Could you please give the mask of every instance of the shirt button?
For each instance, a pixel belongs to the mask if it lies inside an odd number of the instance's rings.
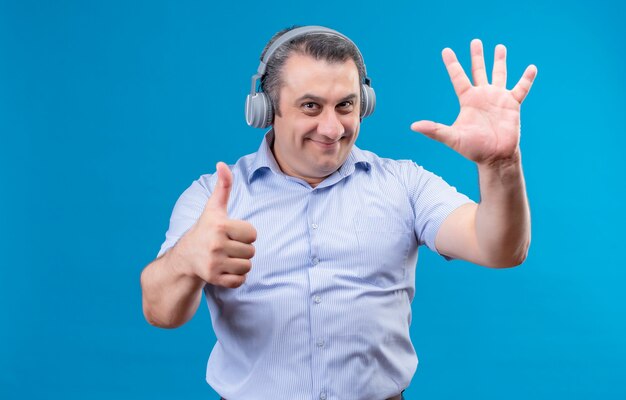
[[[327,396],[325,392],[321,392],[319,397],[320,399],[321,400],[326,400],[327,398]]]
[[[314,223],[310,226],[314,229],[317,229],[318,227],[318,225]]]
[[[321,303],[321,301],[322,301],[320,296],[319,295],[315,295],[314,298],[314,302],[317,304]]]
[[[319,264],[319,259],[316,257],[312,259],[312,263],[315,265]]]
[[[318,339],[316,343],[317,347],[321,348],[324,347],[325,343],[325,342],[322,338]]]

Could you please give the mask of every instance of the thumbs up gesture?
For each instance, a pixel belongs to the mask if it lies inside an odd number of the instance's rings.
[[[231,288],[239,287],[244,283],[246,275],[251,269],[251,259],[256,251],[252,244],[256,239],[256,230],[249,222],[229,219],[227,212],[227,207],[233,180],[231,170],[222,162],[218,162],[217,167],[218,179],[213,192],[206,204],[202,214],[196,223],[179,241],[176,250],[183,261],[184,269],[188,273],[210,284]]]

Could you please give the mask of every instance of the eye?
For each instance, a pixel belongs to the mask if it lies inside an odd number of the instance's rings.
[[[302,104],[302,108],[303,108],[308,111],[315,111],[319,109],[320,107],[317,103],[311,102],[307,102]]]
[[[344,101],[338,104],[337,107],[339,110],[347,112],[351,112],[353,110],[354,106],[354,101],[350,100],[346,101]]]

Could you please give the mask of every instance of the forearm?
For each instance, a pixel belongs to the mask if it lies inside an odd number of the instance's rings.
[[[476,222],[475,222],[477,242],[481,254],[488,261],[488,265],[495,267],[512,267],[520,264],[525,260],[530,243],[530,213],[521,162],[521,158],[518,153],[517,157],[488,164],[478,164],[481,200],[476,212]]]
[[[144,316],[150,324],[165,328],[174,328],[182,325],[191,319],[195,313],[200,303],[204,281],[187,273],[184,267],[182,259],[177,255],[175,246],[162,256],[151,263],[144,269],[141,275],[142,299]]]

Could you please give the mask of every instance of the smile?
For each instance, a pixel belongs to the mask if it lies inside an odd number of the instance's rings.
[[[329,149],[333,148],[337,145],[338,145],[340,141],[339,140],[331,142],[317,141],[319,140],[310,139],[309,137],[309,140],[318,146],[324,149]]]

